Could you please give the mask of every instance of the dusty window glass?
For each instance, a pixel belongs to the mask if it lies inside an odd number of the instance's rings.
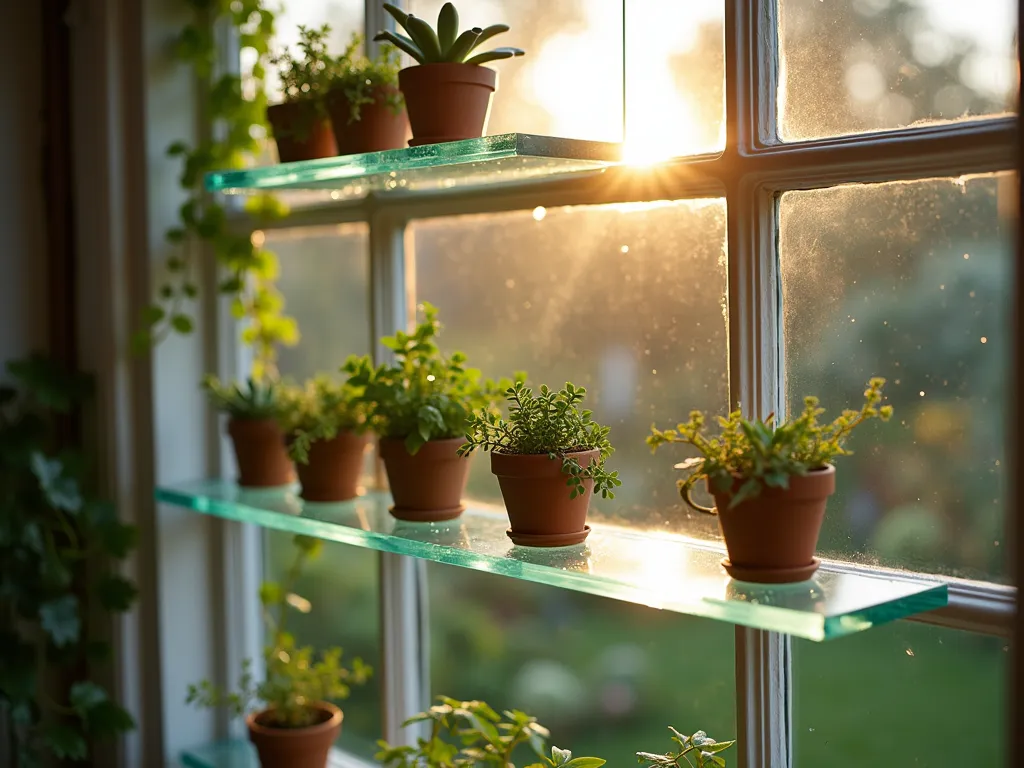
[[[860,768],[864,766],[918,766],[930,768],[952,765],[1000,766],[1005,764],[1006,681],[1009,670],[1008,645],[1006,639],[906,622],[899,622],[833,642],[817,643],[794,641],[794,740],[796,768]]]
[[[281,265],[278,286],[285,298],[288,312],[297,318],[302,336],[297,347],[281,349],[279,365],[282,376],[299,381],[319,373],[335,373],[348,354],[364,354],[370,351],[368,291],[368,229],[364,223],[321,227],[269,230],[256,234],[264,239],[264,246],[276,254]],[[376,552],[325,542],[321,556],[307,566],[294,591],[312,602],[313,610],[308,615],[290,614],[297,641],[321,649],[341,645],[347,659],[358,656],[375,668],[375,675],[367,685],[353,689],[352,697],[340,703],[346,715],[339,747],[370,759],[381,732],[379,587]],[[265,578],[283,580],[295,553],[291,534],[265,531]]]
[[[719,741],[735,737],[734,631],[731,625],[442,565],[428,565],[429,585],[432,694],[484,700],[498,708],[517,708],[532,714],[551,730],[553,743],[580,756],[598,756],[613,766],[636,765],[635,751],[664,752],[671,747],[669,724],[688,734],[702,728]],[[528,765],[530,753],[525,750],[515,765]],[[736,749],[726,753],[732,766]]]
[[[725,205],[721,199],[600,206],[586,206],[421,220],[409,224],[407,248],[413,255],[415,299],[436,304],[445,327],[443,348],[467,352],[471,364],[491,376],[509,376],[517,370],[527,370],[534,385],[562,386],[567,380],[588,387],[588,401],[598,420],[611,426],[611,440],[617,449],[609,465],[618,470],[623,483],[614,501],[594,500],[590,517],[637,527],[719,536],[714,519],[685,510],[677,494],[673,464],[683,458],[667,450],[653,457],[644,442],[652,422],[673,423],[694,408],[724,411],[728,403],[726,306]],[[477,500],[501,502],[487,459],[475,458],[467,493]]]
[[[780,207],[780,251],[785,331],[786,390],[789,407],[798,408],[804,395],[818,395],[832,412],[859,401],[866,379],[875,375],[887,378],[886,392],[896,411],[892,423],[866,425],[849,443],[854,454],[838,463],[837,492],[830,502],[819,548],[825,555],[903,568],[1005,582],[1009,578],[1004,527],[1006,486],[1005,427],[1009,406],[1011,281],[1016,176],[1000,175],[841,187],[782,195]]]
[[[779,0],[780,75],[779,80],[779,128],[782,140],[791,141],[862,132],[896,129],[920,124],[1002,114],[1015,111],[1018,79],[1016,60],[1016,3],[1011,0],[853,0],[840,2],[815,0]]]

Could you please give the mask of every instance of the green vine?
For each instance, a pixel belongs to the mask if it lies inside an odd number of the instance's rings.
[[[279,270],[276,256],[262,247],[262,240],[234,230],[228,225],[225,207],[203,191],[204,174],[212,170],[241,167],[246,157],[259,153],[261,146],[260,135],[265,133],[266,94],[264,86],[275,17],[262,0],[185,0],[193,15],[176,40],[176,59],[192,68],[201,94],[205,121],[216,129],[193,146],[181,140],[168,146],[167,155],[181,159],[180,185],[188,196],[179,209],[179,223],[166,232],[166,239],[175,249],[165,262],[166,276],[155,301],[145,309],[141,327],[134,339],[135,347],[144,349],[161,342],[172,333],[189,334],[193,329],[192,305],[198,294],[196,255],[204,242],[210,248],[222,273],[217,290],[232,297],[232,313],[237,319],[247,321],[241,339],[255,348],[253,378],[275,377],[277,345],[293,345],[299,340],[296,320],[284,314],[285,301],[274,285]],[[215,74],[217,54],[216,29],[227,23],[236,28],[241,47],[255,52],[255,61],[247,74]],[[249,198],[245,206],[259,224],[287,214],[284,205],[268,195]]]

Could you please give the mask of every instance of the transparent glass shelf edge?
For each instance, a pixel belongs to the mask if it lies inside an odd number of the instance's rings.
[[[260,768],[258,758],[252,745],[243,739],[210,744],[184,750],[179,757],[183,768]],[[346,760],[336,749],[329,758],[327,768],[341,768],[361,763],[350,758]]]
[[[496,183],[524,178],[607,167],[618,163],[621,157],[621,144],[521,134],[503,134],[484,138],[298,162],[207,173],[205,180],[208,191],[233,193],[247,191],[301,189],[343,189],[357,184],[362,195],[374,190],[442,188],[475,183]]]
[[[848,635],[947,604],[947,586],[939,582],[915,578],[871,576],[823,568],[814,580],[794,585],[755,585],[731,580],[720,566],[722,549],[677,535],[641,531],[596,523],[585,545],[547,550],[514,546],[506,536],[507,520],[500,509],[472,504],[460,519],[440,524],[402,523],[389,515],[390,497],[385,493],[371,493],[352,501],[335,504],[302,503],[292,489],[244,490],[227,481],[212,480],[158,488],[157,500],[242,522],[516,578],[687,614],[819,641]]]

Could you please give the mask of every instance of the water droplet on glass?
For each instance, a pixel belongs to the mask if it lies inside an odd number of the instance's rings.
[[[544,219],[546,215],[546,208],[539,206],[533,209],[532,215],[535,221],[540,221]]]

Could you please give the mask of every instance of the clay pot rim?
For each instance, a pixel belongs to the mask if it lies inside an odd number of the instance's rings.
[[[443,74],[448,71],[452,75],[444,79],[484,86],[488,87],[492,90],[496,90],[497,76],[497,70],[483,65],[468,64],[464,62],[431,62],[433,63],[418,64],[402,68],[399,72],[399,78],[405,73],[414,72]],[[476,76],[471,77],[471,72]]]
[[[280,738],[304,738],[316,733],[327,731],[339,726],[342,722],[343,713],[340,708],[329,702],[317,701],[307,705],[307,709],[313,709],[328,713],[330,716],[323,722],[310,726],[298,728],[286,728],[267,726],[258,722],[259,718],[274,709],[266,708],[246,715],[246,724],[250,731],[264,735],[269,735]]]
[[[731,498],[731,493],[723,493],[713,490],[710,478],[705,479],[708,491],[715,499],[720,511],[735,512],[748,502],[755,502],[764,497],[804,498],[825,497],[831,496],[835,490],[836,468],[832,463],[825,466],[809,470],[805,475],[790,475],[789,487],[784,489],[764,486],[759,495],[742,503],[737,508],[729,509],[728,504],[718,504],[719,499]],[[734,489],[747,479],[738,475],[734,475],[735,480]]]
[[[563,461],[559,460],[557,452],[554,459],[550,459],[548,453],[520,454],[491,451],[491,472],[500,477],[522,478],[562,476]],[[600,461],[600,450],[595,448],[586,450],[565,452],[562,456],[566,458],[576,458],[580,463],[589,465]]]
[[[381,436],[378,441],[380,454],[382,458],[388,455],[405,455],[415,459],[421,456],[435,458],[448,453],[449,447],[454,446],[455,450],[465,443],[465,437],[459,437],[431,439],[422,445],[416,454],[410,454],[405,447],[405,437],[389,437]]]

